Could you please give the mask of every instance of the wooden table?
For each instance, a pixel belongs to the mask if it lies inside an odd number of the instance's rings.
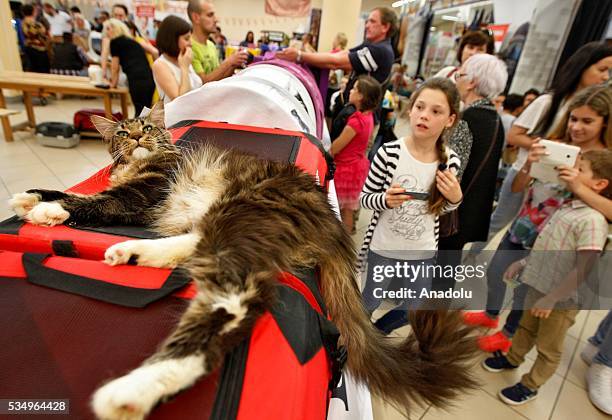
[[[120,96],[122,113],[126,118],[128,114],[128,98],[129,92],[127,88],[118,88],[104,89],[95,87],[87,77],[71,76],[28,72],[10,71],[0,71],[0,108],[6,108],[6,104],[3,92],[3,89],[10,89],[22,91],[25,106],[28,118],[28,122],[31,127],[35,127],[36,123],[32,101],[32,94],[55,93],[70,94],[88,96],[103,96],[105,113],[107,118],[112,119],[112,94]]]

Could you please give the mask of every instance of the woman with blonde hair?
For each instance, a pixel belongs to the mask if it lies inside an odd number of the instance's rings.
[[[348,42],[348,40],[346,34],[342,32],[340,32],[336,34],[332,43],[332,48],[331,52],[334,53],[341,51],[346,50]]]
[[[103,26],[105,35],[110,39],[110,54],[112,58],[111,65],[111,79],[110,83],[111,87],[116,87],[119,79],[120,67],[127,76],[129,89],[132,100],[135,110],[135,116],[139,116],[143,108],[151,105],[152,100],[155,89],[155,84],[152,72],[144,50],[139,43],[134,40],[128,27],[122,21],[113,18],[104,22]]]

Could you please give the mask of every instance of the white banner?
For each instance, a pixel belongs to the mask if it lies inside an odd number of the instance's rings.
[[[526,40],[511,87],[510,92],[521,94],[532,87],[541,91],[546,89],[552,79],[576,13],[581,0],[538,0]]]
[[[419,57],[421,46],[423,41],[426,18],[422,16],[410,16],[409,18],[403,55],[402,60],[402,64],[406,64],[408,66],[407,70],[407,74],[412,77],[416,77],[419,63]]]

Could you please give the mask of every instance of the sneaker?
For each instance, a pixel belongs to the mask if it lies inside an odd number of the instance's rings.
[[[532,390],[528,388],[519,382],[513,386],[506,388],[501,390],[498,395],[501,400],[506,403],[510,405],[521,405],[530,401],[537,397],[537,390]]]
[[[482,365],[484,369],[490,372],[494,372],[496,373],[505,370],[515,369],[519,366],[512,365],[508,360],[505,355],[500,352],[495,352],[493,357],[489,357],[482,362]]]
[[[497,351],[508,352],[511,346],[512,342],[509,338],[507,338],[501,331],[494,334],[488,336],[480,337],[478,340],[478,347],[483,351],[492,353]]]
[[[587,344],[580,354],[580,355],[582,359],[586,364],[590,366],[592,363],[593,359],[597,354],[599,352],[599,348],[588,341]]]
[[[463,321],[466,325],[479,326],[494,329],[498,327],[498,322],[499,322],[497,318],[494,319],[488,316],[484,311],[478,312],[463,312]]]
[[[612,415],[612,368],[596,362],[589,367],[586,376],[588,394],[591,401],[596,407],[608,415]]]

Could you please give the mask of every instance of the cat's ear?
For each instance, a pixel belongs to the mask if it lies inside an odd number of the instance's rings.
[[[98,131],[103,137],[105,139],[112,137],[113,132],[117,125],[117,122],[98,115],[91,115],[91,121],[94,125]]]
[[[163,128],[165,127],[164,118],[164,108],[163,101],[157,101],[153,106],[147,118],[151,123],[158,127]]]

